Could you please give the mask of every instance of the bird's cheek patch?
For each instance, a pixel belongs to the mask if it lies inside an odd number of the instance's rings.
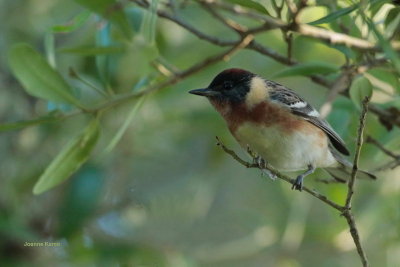
[[[251,108],[255,106],[261,102],[266,100],[268,96],[268,90],[266,86],[265,82],[262,78],[258,77],[254,77],[251,81],[250,88],[249,92],[247,93],[245,101],[247,106],[247,107]]]

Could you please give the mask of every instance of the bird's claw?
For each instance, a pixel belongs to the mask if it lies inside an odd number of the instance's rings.
[[[297,176],[297,177],[293,183],[292,188],[290,189],[294,190],[297,190],[301,192],[302,191],[303,183],[303,178],[305,178],[301,175]]]

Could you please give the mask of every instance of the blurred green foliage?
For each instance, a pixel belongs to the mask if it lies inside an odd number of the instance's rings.
[[[328,120],[353,151],[358,124],[358,102],[361,96],[373,93],[372,103],[393,112],[400,108],[398,54],[387,40],[399,40],[400,17],[397,6],[389,1],[376,1],[371,5],[337,1],[312,1],[299,15],[298,20],[379,44],[384,52],[358,50],[344,45],[330,44],[298,34],[292,36],[292,57],[302,64],[285,66],[252,50],[241,50],[228,61],[222,61],[148,95],[145,102],[139,93],[165,80],[176,70],[182,70],[225,49],[201,40],[178,25],[157,16],[155,10],[167,12],[207,34],[226,40],[234,40],[235,35],[192,0],[153,1],[147,10],[130,1],[56,0],[16,0],[0,2],[0,72],[0,154],[0,265],[5,266],[314,266],[357,266],[359,261],[345,221],[332,209],[306,194],[290,191],[290,185],[279,180],[274,181],[262,176],[259,170],[244,168],[215,146],[216,135],[241,155],[245,156],[228,132],[223,121],[205,100],[187,94],[188,90],[206,86],[217,73],[226,68],[239,67],[273,79],[293,89],[318,108],[329,98],[327,89],[307,78],[318,73],[331,82],[338,78],[345,63],[353,64],[384,57],[391,61],[373,68],[354,79],[350,90],[334,100]],[[379,178],[376,182],[358,181],[353,209],[365,249],[372,266],[400,266],[400,168],[377,173]],[[366,133],[376,138],[394,153],[400,153],[400,132],[398,126],[389,131],[371,112],[367,121]],[[316,178],[327,178],[328,174],[319,170],[305,182],[341,205],[344,201],[346,185],[319,183]],[[364,144],[360,167],[372,170],[392,160],[374,145]],[[279,28],[257,35],[256,41],[286,56],[287,45]],[[253,13],[278,17],[272,1],[246,1],[236,0],[223,3],[239,5]],[[258,25],[253,19],[222,11],[223,15],[251,28]],[[286,2],[278,1],[283,21],[290,17]],[[59,245],[42,247],[26,246],[26,242],[51,242]],[[36,183],[37,193],[58,185],[40,196],[31,193]],[[117,99],[133,94],[138,95],[122,102]]]

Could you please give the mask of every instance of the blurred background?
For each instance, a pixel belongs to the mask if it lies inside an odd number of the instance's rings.
[[[344,218],[336,211],[310,195],[293,191],[288,183],[263,176],[258,169],[246,169],[216,146],[216,136],[245,159],[245,154],[230,135],[223,120],[205,99],[188,94],[188,90],[207,86],[213,77],[223,69],[239,66],[294,89],[318,109],[326,101],[328,90],[303,76],[272,77],[287,67],[254,51],[241,50],[228,61],[222,61],[182,80],[145,97],[140,107],[132,112],[137,100],[113,107],[102,116],[100,139],[89,160],[69,179],[43,194],[33,195],[32,189],[43,171],[66,143],[87,125],[89,115],[84,114],[59,121],[0,133],[0,261],[2,266],[280,266],[359,266],[359,259]],[[26,42],[40,52],[70,84],[85,104],[92,105],[104,102],[104,98],[91,89],[82,80],[101,88],[113,90],[115,94],[138,91],[152,83],[166,79],[157,70],[157,62],[174,69],[184,69],[224,49],[203,41],[176,24],[153,15],[131,2],[122,2],[132,29],[133,41],[128,44],[114,26],[100,16],[89,12],[79,1],[46,0],[0,1],[0,91],[0,124],[36,118],[56,109],[66,113],[73,111],[72,106],[55,104],[28,95],[11,72],[6,53],[14,43]],[[400,168],[377,173],[377,181],[357,181],[353,210],[364,247],[372,266],[400,266]],[[354,151],[359,114],[359,110],[350,99],[340,96],[335,99],[332,111],[326,118],[347,143],[350,150]],[[293,37],[293,57],[301,62],[317,61],[326,62],[339,67],[347,62],[343,52],[301,35]],[[210,35],[232,40],[236,35],[216,21],[193,1],[183,1],[177,16]],[[400,152],[400,131],[396,126],[389,132],[371,112],[367,119],[366,134],[371,135],[394,152]],[[345,184],[326,184],[317,181],[330,176],[319,170],[304,182],[339,204],[344,204],[347,188]],[[374,145],[364,144],[360,165],[363,169],[374,170],[391,159]],[[257,41],[281,53],[286,54],[286,44],[279,29],[257,35]],[[326,16],[330,10],[322,5],[305,9],[299,19],[305,23]],[[140,38],[147,18],[155,25],[152,46],[143,45]],[[399,103],[398,91],[387,95],[374,88],[374,103]],[[112,150],[104,151],[126,120],[129,113],[132,117],[121,139]],[[24,242],[52,242],[60,244],[55,247],[26,247]],[[248,18],[232,17],[245,25],[258,25]],[[386,3],[379,16],[384,19],[393,5]],[[111,52],[92,49],[112,44],[116,49]],[[72,68],[82,81],[70,74]],[[261,2],[270,10],[269,1]]]

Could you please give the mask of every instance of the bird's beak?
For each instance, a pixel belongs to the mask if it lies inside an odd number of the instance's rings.
[[[211,97],[219,95],[219,92],[213,90],[209,88],[205,88],[201,89],[196,89],[189,91],[189,93],[202,96]]]

